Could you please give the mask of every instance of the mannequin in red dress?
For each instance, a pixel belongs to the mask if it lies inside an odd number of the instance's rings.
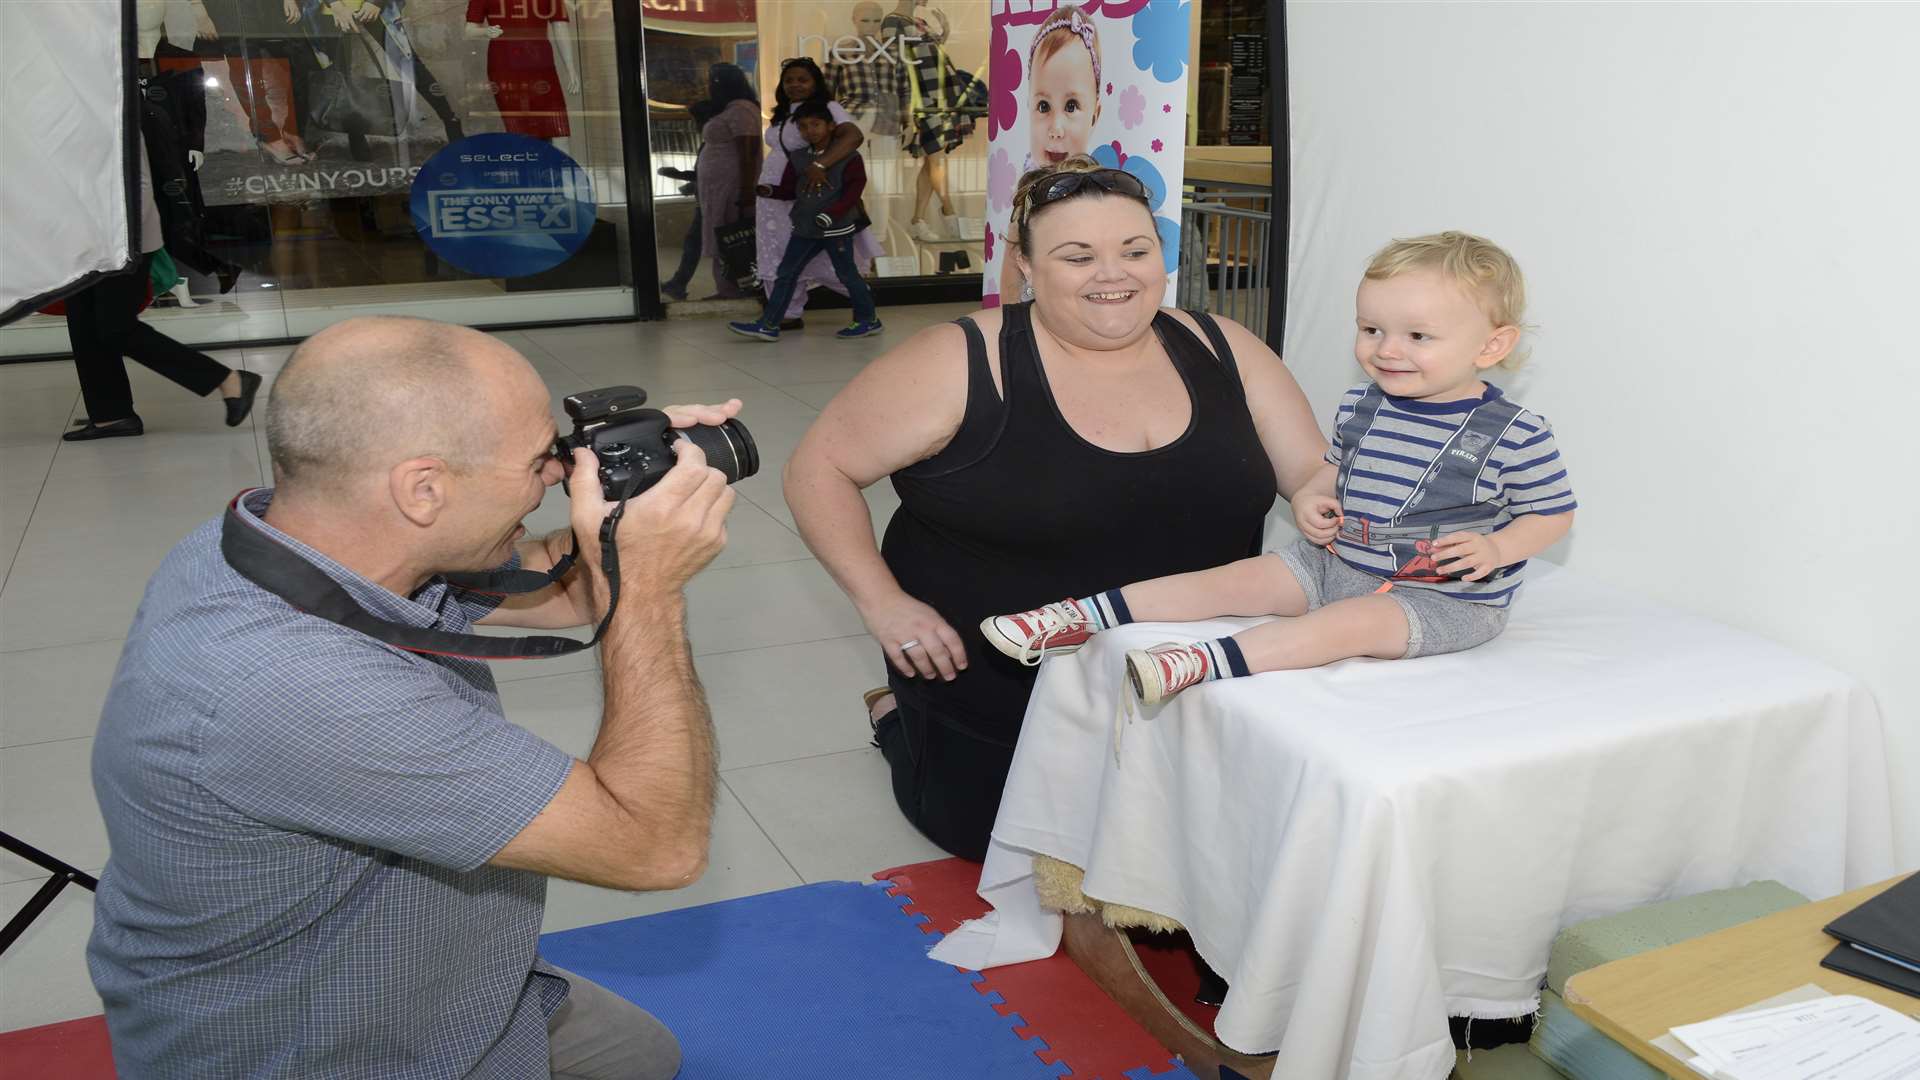
[[[568,0],[469,0],[466,16],[468,35],[489,40],[487,71],[506,131],[545,139],[570,154],[566,92],[579,93],[580,83]]]

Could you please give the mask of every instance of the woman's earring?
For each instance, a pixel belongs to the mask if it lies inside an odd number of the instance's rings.
[[[1032,281],[1023,279],[1020,295],[1020,302],[1031,302],[1035,297]]]

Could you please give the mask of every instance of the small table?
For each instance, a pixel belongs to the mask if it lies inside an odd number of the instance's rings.
[[[1822,901],[1806,904],[1680,943],[1596,967],[1567,979],[1563,998],[1575,1014],[1675,1080],[1697,1080],[1698,1074],[1651,1042],[1676,1026],[1711,1019],[1811,982],[1834,994],[1849,994],[1873,1000],[1906,1014],[1920,1016],[1920,999],[1819,966],[1836,942],[1821,929],[1840,915],[1902,880],[1904,875]]]

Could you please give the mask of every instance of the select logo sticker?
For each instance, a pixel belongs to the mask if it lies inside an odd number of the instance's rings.
[[[439,151],[421,167],[411,189],[411,214],[418,234],[441,258],[470,273],[493,277],[515,277],[541,273],[565,262],[582,246],[597,216],[590,177],[572,158],[542,140],[515,134],[489,133],[470,136]]]

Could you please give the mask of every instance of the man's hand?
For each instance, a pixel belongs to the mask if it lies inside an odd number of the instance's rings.
[[[288,24],[293,24],[298,22],[300,18],[300,5],[299,0],[282,0],[283,6],[283,13]]]
[[[735,398],[718,405],[694,404],[665,406],[662,410],[675,428],[685,428],[700,425],[716,426],[738,416],[742,407],[740,399]]]
[[[1342,519],[1340,502],[1332,496],[1319,494],[1297,494],[1291,504],[1297,529],[1314,545],[1323,547],[1331,543],[1338,532]]]
[[[1480,581],[1507,563],[1493,534],[1458,532],[1440,538],[1432,544],[1432,554],[1436,567],[1440,572],[1450,575],[1460,574],[1463,581]]]
[[[375,0],[366,0],[354,15],[361,23],[368,23],[378,20],[382,15],[381,5]]]
[[[327,11],[333,19],[338,29],[344,32],[352,32],[358,29],[353,13],[345,0],[335,0],[326,6]]]
[[[736,497],[723,474],[707,465],[704,452],[690,440],[676,440],[677,463],[648,490],[630,499],[615,534],[623,583],[650,591],[677,593],[720,552],[726,541],[725,519]],[[576,448],[570,485],[572,526],[581,541],[580,562],[595,578],[594,591],[605,591],[599,536],[601,525],[612,507],[600,487],[597,459],[590,449]]]

